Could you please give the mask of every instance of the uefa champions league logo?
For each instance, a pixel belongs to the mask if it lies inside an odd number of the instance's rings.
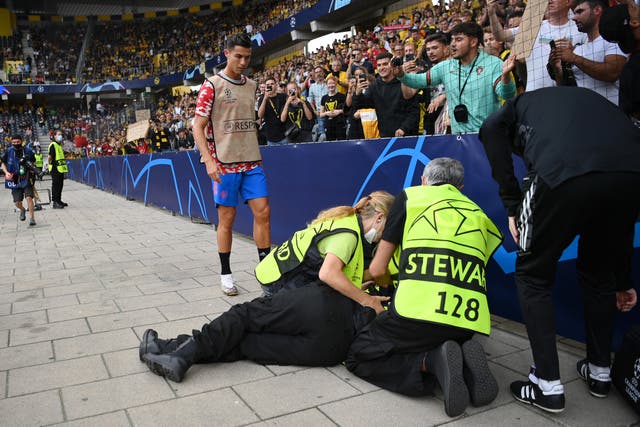
[[[295,28],[296,24],[296,20],[295,17],[292,17],[290,20],[290,26],[291,28]]]

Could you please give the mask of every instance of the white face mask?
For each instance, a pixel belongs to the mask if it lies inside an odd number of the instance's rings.
[[[374,243],[377,236],[377,230],[373,227],[363,235],[364,239],[370,244],[372,244]]]
[[[56,139],[57,142],[62,142],[63,140],[63,136],[61,135],[56,135],[55,139]]]

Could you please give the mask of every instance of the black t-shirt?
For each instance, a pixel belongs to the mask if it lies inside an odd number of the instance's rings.
[[[280,115],[286,102],[286,95],[279,93],[276,96],[267,100],[265,111],[263,119],[265,123],[263,127],[268,141],[277,142],[285,138],[284,131],[285,133],[285,124],[281,122]],[[260,106],[262,103],[264,94],[259,100]]]
[[[345,94],[337,93],[333,95],[328,94],[323,96],[320,103],[325,112],[337,110],[344,110],[345,106],[346,98]],[[325,126],[335,126],[344,125],[345,121],[345,117],[344,113],[335,117],[325,117]]]
[[[398,245],[402,242],[403,235],[406,218],[406,204],[407,198],[406,193],[403,189],[396,197],[387,218],[385,227],[382,235],[382,239],[390,243]]]
[[[637,118],[640,118],[640,52],[636,52],[630,56],[629,60],[625,65],[620,76],[619,85],[619,105],[627,115],[633,115]]]
[[[292,103],[289,104],[288,111],[287,120],[285,123],[286,128],[292,124],[292,123],[296,123],[302,130],[311,131],[314,125],[313,110],[310,105],[308,101],[303,101],[295,105]],[[302,102],[305,102],[308,108],[312,114],[312,119],[308,120],[305,114],[304,109]]]

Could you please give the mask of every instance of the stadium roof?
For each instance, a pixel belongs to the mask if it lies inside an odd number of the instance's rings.
[[[0,1],[0,5],[7,7],[17,13],[24,14],[49,14],[65,16],[98,15],[110,15],[147,12],[174,9],[180,9],[207,3],[207,0],[79,0],[61,1],[39,0],[7,0]]]

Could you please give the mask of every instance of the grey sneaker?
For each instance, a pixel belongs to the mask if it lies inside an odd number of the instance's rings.
[[[224,294],[228,296],[235,296],[239,294],[237,287],[236,287],[233,279],[232,274],[226,274],[224,275],[220,275],[221,289]]]
[[[20,221],[25,221],[26,217],[26,209],[22,208],[24,209],[21,209],[20,214]]]
[[[34,218],[31,218],[29,222],[29,226],[35,226],[36,224],[36,222]]]

